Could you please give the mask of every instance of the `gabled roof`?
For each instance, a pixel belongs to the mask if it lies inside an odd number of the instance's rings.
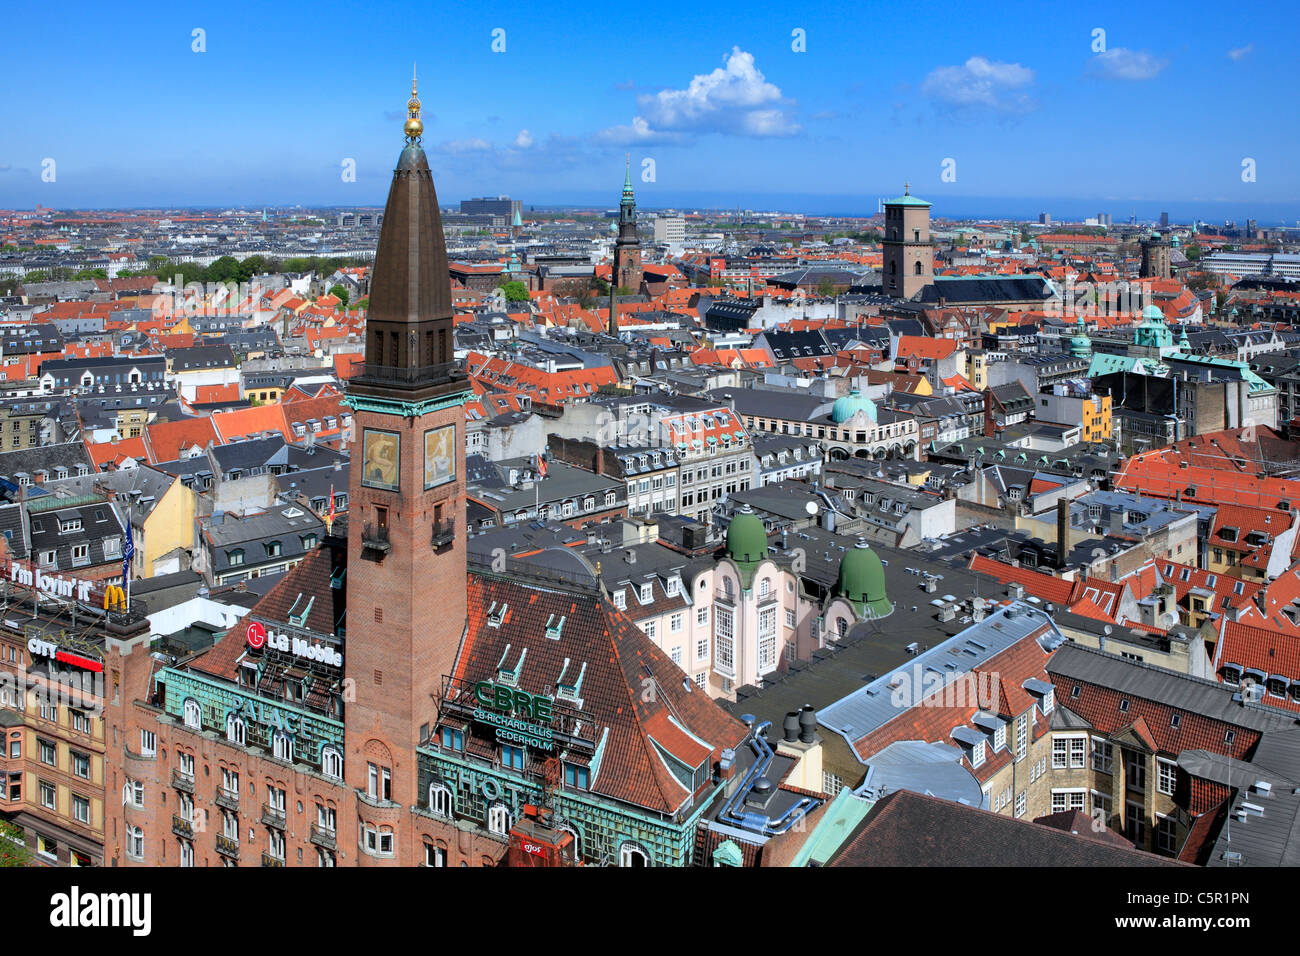
[[[568,682],[583,674],[579,691],[582,719],[592,737],[604,746],[591,780],[591,791],[661,813],[675,812],[694,796],[672,771],[664,754],[672,755],[688,771],[740,744],[748,729],[693,686],[680,669],[621,612],[593,592],[545,589],[473,572],[468,580],[468,629],[454,676],[468,681],[494,680],[507,643],[514,661],[527,648],[526,660],[516,678],[519,687],[531,693],[552,693],[562,674]],[[489,609],[506,608],[498,629],[488,622]],[[547,624],[565,618],[556,638],[548,637]],[[653,694],[641,693],[648,685],[656,688]]]

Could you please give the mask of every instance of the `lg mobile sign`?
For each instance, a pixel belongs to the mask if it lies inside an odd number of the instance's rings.
[[[246,644],[253,649],[268,648],[281,651],[303,659],[341,668],[343,664],[342,654],[336,650],[321,643],[311,643],[302,638],[267,629],[263,623],[251,620],[246,627]]]

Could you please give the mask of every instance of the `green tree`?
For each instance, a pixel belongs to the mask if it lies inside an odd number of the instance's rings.
[[[108,279],[107,271],[103,268],[95,268],[93,269],[84,269],[75,273],[74,280]]]
[[[503,292],[507,302],[524,302],[528,301],[529,297],[527,286],[522,281],[508,281],[497,288]]]
[[[1195,244],[1188,244],[1184,250],[1184,254],[1189,261],[1196,261],[1200,259],[1202,251],[1199,245]]]
[[[34,865],[31,852],[26,845],[24,831],[19,827],[6,821],[0,821],[0,867],[26,867]]]
[[[345,311],[349,300],[349,292],[342,284],[336,284],[330,288],[329,293],[340,300],[340,309]]]
[[[835,293],[835,286],[830,277],[822,277],[818,284],[817,289],[818,294],[822,297],[829,297]]]

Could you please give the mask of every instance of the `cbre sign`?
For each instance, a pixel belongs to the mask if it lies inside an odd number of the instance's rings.
[[[485,681],[480,681],[474,684],[474,696],[479,706],[474,712],[474,719],[496,727],[496,736],[499,741],[550,751],[554,749],[553,730],[549,725],[553,718],[553,699],[543,695],[532,695],[523,691]]]

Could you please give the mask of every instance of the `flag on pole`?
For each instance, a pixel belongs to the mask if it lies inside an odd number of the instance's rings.
[[[537,470],[540,477],[544,478],[547,476],[548,466],[546,459],[543,457],[542,453],[537,453]]]
[[[134,548],[132,526],[128,514],[128,519],[125,524],[125,544],[123,558],[123,572],[124,580],[129,580],[132,561],[135,549]]]

